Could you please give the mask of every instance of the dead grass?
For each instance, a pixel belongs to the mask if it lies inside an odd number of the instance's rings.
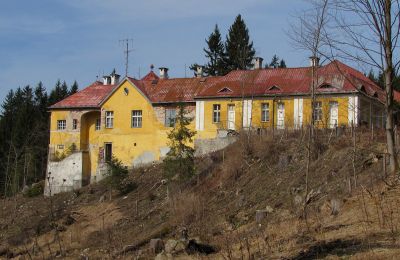
[[[221,151],[196,159],[199,174],[185,183],[162,183],[162,167],[158,165],[132,172],[130,178],[138,184],[138,188],[125,196],[113,196],[111,201],[99,202],[100,196],[107,194],[107,187],[101,184],[92,185],[74,193],[65,193],[53,197],[54,221],[49,218],[49,198],[24,198],[20,196],[13,199],[1,201],[0,222],[0,249],[5,245],[14,255],[54,256],[62,250],[67,258],[75,259],[82,254],[96,258],[130,258],[138,255],[141,248],[143,257],[155,257],[146,253],[147,243],[154,237],[179,239],[183,228],[187,229],[190,237],[215,246],[219,251],[212,259],[229,259],[274,258],[303,259],[314,257],[332,259],[339,257],[359,259],[379,259],[392,258],[399,252],[400,204],[400,188],[394,179],[390,187],[383,181],[382,160],[368,162],[371,154],[379,154],[385,148],[379,141],[380,136],[376,135],[373,142],[368,133],[357,133],[357,152],[355,161],[351,136],[332,137],[330,132],[319,132],[315,146],[313,159],[310,167],[309,190],[313,195],[307,208],[308,212],[306,222],[302,214],[305,191],[305,174],[307,154],[307,136],[298,132],[277,132],[275,136],[266,136],[241,134],[238,142]],[[268,208],[273,209],[260,224],[255,222],[255,211]],[[51,222],[63,227],[57,240]],[[76,221],[70,225],[63,224],[68,215],[73,216]],[[332,201],[335,201],[336,213],[332,214]],[[353,162],[357,170],[354,176]]]

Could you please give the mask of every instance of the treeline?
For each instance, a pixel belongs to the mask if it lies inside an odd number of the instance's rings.
[[[57,81],[55,87],[48,93],[40,81],[35,88],[28,86],[14,90],[10,90],[1,106],[0,123],[0,196],[10,196],[17,193],[26,185],[44,180],[47,162],[47,158],[49,138],[49,119],[48,107],[53,104],[78,91],[78,85],[75,81],[69,88],[65,82]]]
[[[225,42],[223,40],[218,25],[215,25],[214,31],[209,36],[206,40],[207,47],[203,49],[207,62],[204,66],[204,74],[207,76],[222,76],[233,70],[242,70],[251,69],[253,66],[253,60],[255,57],[256,52],[253,46],[253,43],[250,39],[249,31],[245,23],[240,14],[239,14],[229,29]],[[276,54],[272,58],[271,62],[266,64],[265,68],[271,67],[276,68],[286,68],[286,64],[284,60],[279,58]],[[195,63],[189,68],[196,73],[196,69],[199,64]]]

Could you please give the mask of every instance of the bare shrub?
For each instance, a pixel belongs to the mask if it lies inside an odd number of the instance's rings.
[[[174,215],[173,219],[176,224],[180,225],[187,226],[195,222],[201,221],[205,215],[205,203],[204,199],[200,196],[196,194],[192,193],[182,194],[173,195],[170,200],[170,205]]]

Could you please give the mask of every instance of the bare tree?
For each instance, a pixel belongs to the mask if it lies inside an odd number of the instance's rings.
[[[311,68],[311,85],[310,87],[312,111],[311,116],[311,135],[314,136],[313,130],[314,132],[315,120],[314,116],[315,100],[315,90],[318,79],[318,74],[317,76],[318,69],[319,57],[321,57],[324,52],[322,50],[326,44],[326,27],[328,23],[328,0],[307,0],[311,3],[311,7],[309,10],[305,10],[303,13],[296,17],[295,21],[291,26],[291,30],[287,33],[295,48],[309,52],[312,59]]]
[[[328,21],[328,17],[327,13],[328,7],[328,0],[308,0],[311,4],[312,8],[303,12],[302,14],[296,17],[296,21],[291,26],[291,30],[287,33],[295,48],[309,52],[311,57],[311,83],[310,87],[311,101],[311,116],[310,120],[311,124],[309,127],[309,136],[307,146],[307,164],[305,176],[305,190],[303,210],[303,216],[307,224],[307,200],[309,193],[309,176],[312,153],[312,148],[314,143],[315,111],[315,90],[318,79],[318,75],[319,57],[323,54],[322,50],[326,43],[326,28]]]
[[[355,62],[372,67],[383,73],[384,77],[387,148],[389,155],[389,166],[392,173],[398,171],[398,164],[395,147],[395,140],[393,116],[394,114],[393,88],[394,75],[399,72],[400,63],[400,59],[399,55],[394,55],[399,49],[398,43],[400,32],[400,0],[332,0],[332,25],[330,25],[330,31],[328,40],[332,57],[337,57]]]

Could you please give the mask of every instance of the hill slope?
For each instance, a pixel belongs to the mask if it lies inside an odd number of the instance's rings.
[[[234,144],[223,150],[196,160],[198,175],[186,182],[164,181],[161,164],[132,171],[129,177],[138,185],[137,189],[125,196],[119,196],[115,191],[111,193],[105,183],[91,185],[75,192],[59,194],[50,199],[41,197],[31,198],[17,197],[0,201],[0,258],[23,256],[28,259],[62,256],[67,259],[89,258],[153,259],[157,254],[162,239],[167,252],[157,255],[158,260],[170,254],[177,258],[186,259],[203,257],[211,259],[298,259],[351,257],[357,259],[380,259],[392,258],[400,253],[398,239],[400,223],[400,189],[395,178],[384,177],[382,157],[383,145],[376,141],[370,142],[368,136],[358,135],[354,151],[352,138],[344,136],[335,138],[329,135],[321,135],[313,147],[309,162],[307,137],[287,134],[273,138],[262,136],[242,137]],[[192,245],[181,241],[182,237],[193,239]],[[206,256],[204,248],[214,252]],[[306,188],[307,167],[309,171]]]

